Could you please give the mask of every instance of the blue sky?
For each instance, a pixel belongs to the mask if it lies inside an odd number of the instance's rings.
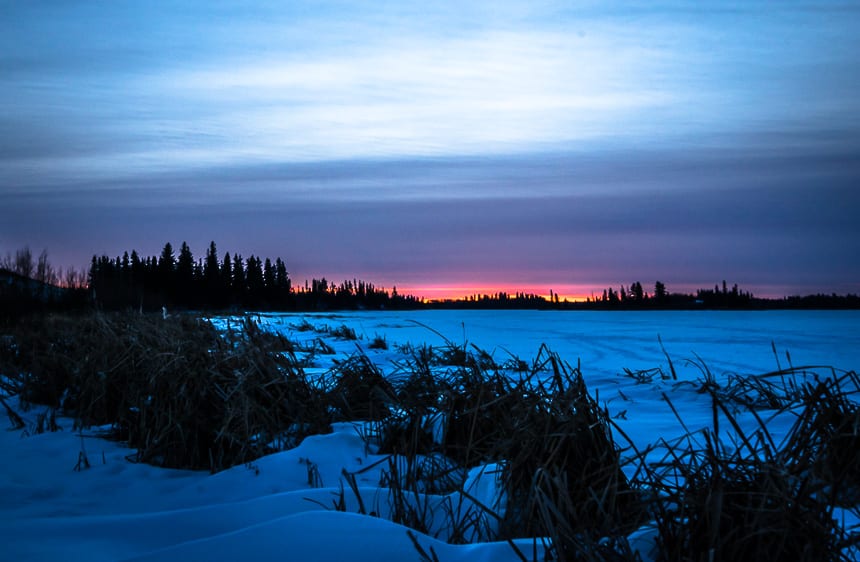
[[[710,286],[724,277],[760,294],[860,291],[860,185],[860,5],[834,2],[415,2],[32,2],[0,2],[0,251],[47,248],[55,263],[84,266],[93,253],[115,255],[129,248],[156,255],[165,241],[187,241],[200,256],[213,238],[222,250],[284,257],[293,276],[363,277],[387,286],[463,289],[516,286],[571,295],[610,284],[664,280],[671,289]]]

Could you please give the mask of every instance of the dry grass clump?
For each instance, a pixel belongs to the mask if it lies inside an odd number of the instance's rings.
[[[58,408],[63,398],[64,391],[72,385],[72,369],[69,363],[69,358],[75,355],[80,340],[88,337],[82,332],[92,327],[82,327],[80,331],[71,329],[71,319],[64,317],[42,317],[37,320],[24,319],[11,326],[8,333],[0,343],[0,371],[5,377],[3,381],[4,390],[10,395],[18,395],[25,409],[32,404],[42,404]]]
[[[301,324],[291,326],[299,331],[313,331],[317,333],[324,334],[342,340],[355,341],[359,338],[354,329],[344,324],[335,327],[325,324],[318,326],[312,325],[305,318]]]
[[[809,382],[816,382],[819,378],[817,371],[822,368],[810,367],[793,367],[759,375],[744,375],[730,374],[727,378],[726,383],[720,387],[715,381],[710,384],[719,389],[720,396],[726,402],[735,403],[749,409],[766,409],[777,410],[787,408],[802,401],[805,385]]]
[[[245,317],[237,322],[231,319],[227,319],[227,327],[224,335],[228,341],[236,345],[246,345],[250,344],[262,346],[269,352],[281,352],[293,354],[300,350],[296,343],[289,339],[279,332],[266,330],[260,327],[259,323],[250,317]]]
[[[298,443],[304,436],[329,431],[331,421],[369,421],[366,437],[389,457],[382,484],[388,491],[387,513],[395,521],[436,536],[455,542],[532,537],[542,542],[547,560],[636,560],[626,536],[649,520],[656,528],[659,561],[848,560],[860,556],[860,532],[842,529],[835,521],[836,505],[856,509],[860,500],[860,379],[854,372],[820,377],[810,368],[792,368],[754,377],[716,378],[699,358],[694,363],[704,375],[695,390],[710,397],[713,427],[641,451],[620,449],[612,434],[624,435],[587,389],[582,373],[543,346],[531,364],[516,358],[499,365],[490,354],[467,344],[399,348],[405,354],[389,377],[361,351],[335,364],[323,378],[309,381],[295,355],[334,352],[320,337],[303,349],[247,319],[220,334],[208,321],[188,316],[94,315],[75,317],[45,317],[19,322],[0,345],[0,401],[14,426],[25,423],[7,403],[14,394],[25,404],[47,404],[38,427],[51,430],[57,409],[75,417],[79,426],[105,425],[137,451],[137,460],[174,467],[222,469]],[[466,486],[473,474],[491,465],[501,496],[476,498]],[[785,439],[776,444],[759,411],[797,418]],[[678,378],[670,359],[670,375],[659,369],[626,373],[639,384]],[[758,424],[750,431],[744,431],[738,417],[747,414]],[[361,504],[354,475],[343,475]],[[309,483],[317,483],[319,471],[308,463]],[[636,468],[630,479],[624,474],[625,462]],[[343,490],[335,508],[346,509]]]
[[[411,457],[439,454],[466,469],[494,462],[503,467],[504,507],[475,506],[482,512],[462,532],[463,536],[481,536],[489,540],[530,536],[546,540],[548,558],[555,560],[632,560],[640,556],[629,547],[626,536],[650,519],[658,531],[658,559],[693,561],[778,559],[787,560],[849,560],[858,555],[859,535],[841,528],[835,520],[835,505],[857,507],[860,487],[860,415],[857,404],[858,378],[854,372],[821,380],[808,368],[793,368],[746,379],[731,377],[723,384],[698,360],[705,377],[696,390],[712,397],[713,428],[669,444],[664,442],[624,460],[609,428],[620,430],[587,391],[582,374],[543,347],[527,373],[515,373],[468,349],[457,366],[448,347],[444,353],[425,347],[411,349],[412,356],[400,364],[396,385],[398,404],[381,424],[382,451]],[[797,416],[795,427],[781,444],[775,444],[766,424],[755,412],[763,408]],[[752,433],[744,433],[737,417],[742,409],[759,422]],[[675,378],[656,371],[641,374],[644,380]],[[660,462],[647,461],[660,446],[667,452]],[[630,481],[621,469],[625,462],[637,467]],[[486,521],[495,518],[498,524],[487,530]]]
[[[354,329],[353,329],[343,324],[339,326],[330,330],[330,335],[336,338],[351,341],[356,341],[358,337]]]
[[[336,360],[328,375],[325,385],[329,389],[326,393],[326,399],[335,416],[335,421],[380,420],[390,416],[390,405],[395,401],[394,397],[396,393],[393,387],[380,370],[365,354],[360,351],[343,361]]]
[[[249,461],[278,448],[294,444],[306,435],[324,432],[329,429],[329,415],[319,391],[308,383],[286,340],[259,330],[251,320],[222,337],[208,321],[188,316],[161,317],[132,314],[94,314],[85,316],[36,318],[15,327],[15,350],[3,349],[0,366],[15,381],[22,403],[38,403],[60,408],[80,426],[111,426],[113,434],[137,450],[137,460],[171,467],[221,469]]]
[[[858,464],[856,421],[857,405],[851,403],[842,387],[844,379],[830,380],[806,388],[807,400],[801,405],[797,422],[782,444],[774,443],[766,423],[757,416],[758,426],[752,433],[743,430],[720,388],[710,387],[714,426],[698,435],[690,433],[676,443],[664,444],[666,453],[662,461],[646,465],[643,485],[653,489],[651,505],[659,535],[660,559],[672,561],[799,560],[851,560],[857,553],[858,536],[844,532],[833,518],[840,486],[833,478],[840,477],[857,482]],[[731,431],[721,435],[720,422],[730,425]]]
[[[368,349],[384,350],[388,350],[388,344],[387,340],[384,335],[377,334],[368,344]]]
[[[551,537],[551,553],[557,560],[599,560],[614,559],[626,553],[626,542],[622,540],[615,545],[605,539],[609,537],[624,537],[643,522],[643,513],[638,491],[631,486],[622,470],[620,451],[611,433],[608,413],[589,395],[580,370],[569,366],[556,355],[543,348],[540,356],[552,375],[538,384],[523,384],[514,389],[516,398],[508,405],[512,422],[508,440],[500,445],[506,459],[504,476],[509,505],[504,521],[509,536]]]
[[[825,494],[838,506],[853,507],[860,504],[860,407],[857,402],[860,395],[860,377],[853,371],[841,375],[805,384],[802,391],[802,408],[790,433],[783,455],[788,460],[804,460],[803,470],[808,470],[813,478],[825,488]]]
[[[426,347],[415,349],[411,358],[399,366],[402,372],[412,372],[397,379],[398,405],[391,416],[381,423],[381,451],[408,456],[439,454],[465,469],[497,462],[503,467],[501,478],[506,496],[505,509],[496,514],[491,506],[483,506],[483,513],[473,518],[474,525],[486,525],[487,518],[498,520],[492,539],[526,537],[549,538],[553,560],[591,559],[600,561],[625,555],[624,540],[612,545],[601,538],[626,535],[642,522],[643,512],[637,494],[621,470],[620,451],[613,440],[607,414],[588,393],[582,375],[544,347],[526,374],[501,368],[488,354],[461,346],[456,354],[449,345],[431,356]],[[489,535],[485,529],[462,529],[460,535]]]
[[[308,332],[315,331],[316,327],[312,324],[305,318],[298,324],[293,324],[289,327],[299,332]]]
[[[767,409],[779,412],[791,411],[798,418],[781,449],[783,461],[795,465],[798,471],[811,471],[818,480],[839,491],[834,500],[838,505],[853,506],[860,503],[860,408],[857,403],[860,396],[860,377],[854,372],[842,372],[830,367],[806,367],[787,368],[757,376],[730,375],[724,385],[719,385],[709,372],[705,371],[705,381],[701,384],[700,391],[710,393],[723,409],[732,408],[736,413],[739,406],[753,411]],[[825,377],[820,376],[822,371],[827,372]]]
[[[506,466],[507,488],[511,495],[509,508],[505,521],[512,535],[517,536],[525,529],[527,536],[550,536],[561,559],[567,559],[582,548],[583,543],[593,543],[604,537],[629,533],[640,519],[636,514],[635,498],[618,462],[618,452],[610,448],[612,441],[583,423],[582,418],[569,417],[565,420],[563,413],[555,422],[558,426],[545,442],[524,442],[519,454]]]
[[[705,447],[680,454],[674,459],[678,483],[659,487],[662,493],[657,510],[657,523],[662,556],[664,560],[719,561],[776,559],[787,560],[839,560],[840,554],[833,538],[837,532],[831,509],[811,493],[810,482],[793,474],[774,459],[744,458],[723,452],[712,437]]]

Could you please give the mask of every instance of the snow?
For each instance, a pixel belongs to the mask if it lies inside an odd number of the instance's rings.
[[[665,359],[658,342],[658,335],[673,359],[679,363],[698,354],[716,372],[760,373],[776,369],[771,343],[776,346],[782,366],[786,366],[785,352],[789,351],[794,365],[832,365],[845,369],[857,368],[860,342],[860,311],[619,311],[605,312],[583,311],[388,311],[296,315],[260,315],[262,321],[286,334],[300,335],[289,328],[305,319],[313,325],[348,326],[367,341],[377,334],[386,336],[389,343],[444,345],[441,335],[458,345],[466,341],[504,360],[509,352],[530,361],[543,343],[572,363],[581,360],[583,370],[590,380],[598,376],[614,376],[624,368],[639,369],[665,365]]]
[[[336,424],[331,434],[309,437],[297,447],[216,474],[159,468],[130,462],[122,444],[102,439],[97,428],[73,432],[71,419],[59,419],[61,432],[32,434],[39,406],[21,414],[31,423],[29,431],[0,430],[3,459],[0,470],[0,560],[184,560],[347,560],[351,562],[421,559],[405,528],[387,520],[388,498],[380,484],[387,457],[374,454],[361,437],[361,424]],[[684,433],[663,397],[666,392],[690,429],[710,424],[709,401],[692,386],[658,379],[641,384],[624,375],[624,368],[635,370],[660,367],[668,374],[668,362],[657,340],[658,334],[683,380],[694,381],[702,376],[701,369],[684,361],[697,355],[720,380],[728,373],[760,373],[776,370],[775,345],[781,366],[787,366],[786,350],[794,365],[812,364],[857,370],[860,358],[860,313],[843,311],[777,312],[641,312],[423,311],[285,315],[258,315],[263,326],[304,342],[322,337],[338,352],[333,356],[317,355],[313,371],[323,373],[333,360],[363,349],[386,374],[396,371],[399,344],[445,345],[441,334],[460,345],[465,339],[504,361],[512,353],[529,362],[543,342],[574,365],[578,360],[593,395],[596,391],[620,426],[640,446]],[[432,548],[442,561],[520,560],[508,543],[445,544],[444,518],[434,522],[439,538],[414,533],[424,551]],[[506,501],[496,478],[498,466],[491,465],[469,471],[465,489],[468,495],[426,496],[425,501],[454,506],[453,513],[465,513],[472,498],[490,507]],[[316,326],[350,326],[363,338],[356,342],[295,329],[304,319]],[[377,516],[361,515],[355,494],[343,481],[343,470],[354,473],[364,505]],[[645,555],[653,545],[654,530],[644,527],[629,538]],[[385,335],[389,350],[367,348],[375,335]],[[788,428],[789,419],[768,421],[777,437]],[[517,546],[529,556],[542,545],[523,540]],[[335,511],[332,506],[342,490],[347,512]],[[84,456],[90,467],[74,470]]]
[[[357,514],[358,502],[346,491],[348,513],[330,511],[339,488],[342,469],[357,472],[388,457],[368,454],[353,424],[337,424],[332,434],[309,437],[299,447],[215,474],[158,468],[126,461],[127,449],[86,432],[83,438],[91,468],[74,471],[81,448],[81,436],[69,431],[22,437],[20,432],[3,431],[0,444],[7,453],[0,488],[0,540],[4,546],[0,560],[216,560],[243,559],[252,554],[255,560],[283,560],[286,553],[301,560],[328,560],[345,557],[351,560],[403,560],[416,558],[416,550],[403,527],[380,518]],[[518,560],[506,543],[456,546],[423,536],[420,543],[429,552],[430,546],[446,560]],[[358,475],[359,490],[366,505],[384,516],[387,506],[387,495],[379,488],[381,465]],[[320,481],[312,482],[307,464],[318,467]]]

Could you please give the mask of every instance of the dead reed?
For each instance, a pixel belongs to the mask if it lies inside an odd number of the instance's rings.
[[[488,536],[494,539],[527,537],[548,538],[554,560],[581,559],[586,551],[593,560],[612,559],[625,553],[624,544],[608,546],[600,541],[608,536],[624,536],[642,522],[644,513],[635,490],[630,486],[621,468],[620,452],[613,440],[607,414],[588,393],[582,374],[544,347],[526,374],[520,371],[525,362],[515,361],[511,370],[497,364],[490,355],[477,348],[450,345],[435,349],[417,348],[398,370],[408,375],[398,378],[398,403],[391,416],[382,422],[380,451],[412,457],[439,453],[465,469],[500,462],[506,507],[500,514],[493,511],[499,507],[474,503],[483,513],[473,513],[474,528],[461,529],[457,536]],[[486,527],[487,518],[498,520],[495,533],[488,533]]]
[[[766,422],[751,410],[758,425],[752,430],[744,430],[737,418],[735,396],[716,384],[705,387],[712,404],[712,426],[699,434],[689,433],[677,442],[661,444],[666,455],[658,462],[644,464],[638,484],[652,491],[649,508],[657,524],[660,559],[672,561],[787,560],[851,560],[857,558],[860,536],[854,531],[842,529],[836,522],[835,509],[839,504],[858,508],[857,481],[860,468],[857,403],[851,399],[860,387],[855,373],[785,387],[793,392],[775,401],[786,404],[778,414],[798,416],[795,424],[783,441],[775,443]],[[745,387],[759,392],[762,387],[757,382]],[[782,375],[801,375],[809,371],[799,370]],[[777,386],[769,385],[768,394]]]
[[[389,494],[385,512],[395,521],[453,542],[531,537],[545,545],[545,560],[636,560],[626,536],[650,520],[657,529],[658,561],[849,560],[860,556],[860,532],[836,524],[837,506],[857,511],[860,500],[860,377],[825,368],[791,368],[755,377],[732,376],[719,381],[699,358],[692,362],[704,376],[693,388],[711,398],[711,427],[641,451],[615,443],[623,432],[588,391],[582,373],[543,346],[531,364],[514,357],[499,365],[491,355],[466,343],[397,348],[402,357],[388,376],[361,350],[339,361],[321,378],[308,379],[297,356],[334,352],[321,337],[302,347],[245,319],[219,333],[207,320],[182,315],[171,317],[99,313],[79,316],[44,316],[18,322],[0,341],[0,401],[14,427],[25,423],[7,403],[15,395],[23,405],[48,405],[39,425],[51,431],[57,411],[73,416],[78,426],[110,426],[113,435],[137,450],[133,459],[165,466],[220,470],[296,444],[307,435],[330,431],[331,421],[368,421],[367,443],[389,457],[382,484]],[[499,489],[497,497],[479,497],[467,487],[470,471],[498,466]],[[626,373],[638,383],[680,385],[671,359],[668,374],[659,369]],[[760,412],[795,417],[790,433],[777,444]],[[310,484],[322,485],[315,467],[307,464]],[[354,476],[344,475],[365,513]],[[328,330],[327,336],[353,339],[347,329]],[[744,430],[738,416],[753,416],[754,429]],[[344,489],[333,507],[345,509]],[[316,330],[306,322],[295,329]]]
[[[329,406],[335,413],[335,421],[380,420],[390,416],[390,405],[395,402],[395,389],[376,365],[360,350],[343,361],[335,360],[323,385],[328,389],[325,396]]]
[[[263,331],[250,320],[221,336],[207,320],[183,315],[164,318],[147,314],[97,314],[75,317],[39,317],[17,324],[14,335],[16,347],[0,349],[0,370],[11,374],[22,404],[46,404],[75,418],[78,426],[110,426],[112,434],[136,449],[135,460],[172,467],[218,470],[246,462],[277,449],[297,444],[304,436],[328,431],[330,418],[320,391],[307,381],[286,340]]]

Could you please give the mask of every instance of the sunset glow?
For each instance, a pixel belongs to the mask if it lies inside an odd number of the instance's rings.
[[[131,249],[154,256],[166,242],[187,241],[199,258],[213,239],[221,251],[284,258],[294,279],[358,277],[435,299],[516,290],[579,300],[606,286],[661,280],[671,287],[708,287],[724,278],[758,294],[860,293],[860,189],[860,7],[832,2],[547,2],[400,3],[276,2],[227,3],[150,1],[57,3],[38,1],[5,4],[0,30],[0,255],[25,246],[48,251],[57,266],[85,268],[93,254],[115,256]]]
[[[419,286],[397,287],[400,294],[410,294],[422,298],[427,301],[437,301],[467,299],[484,295],[495,295],[502,292],[514,297],[517,293],[534,294],[547,299],[551,298],[550,290],[545,287],[534,287],[510,286],[504,287],[486,286],[482,287],[434,286],[425,287]],[[552,294],[557,294],[560,301],[568,300],[570,302],[584,301],[592,296],[591,291],[585,292],[588,288],[582,287],[560,287],[558,293],[552,288]],[[581,292],[566,292],[577,290]]]

